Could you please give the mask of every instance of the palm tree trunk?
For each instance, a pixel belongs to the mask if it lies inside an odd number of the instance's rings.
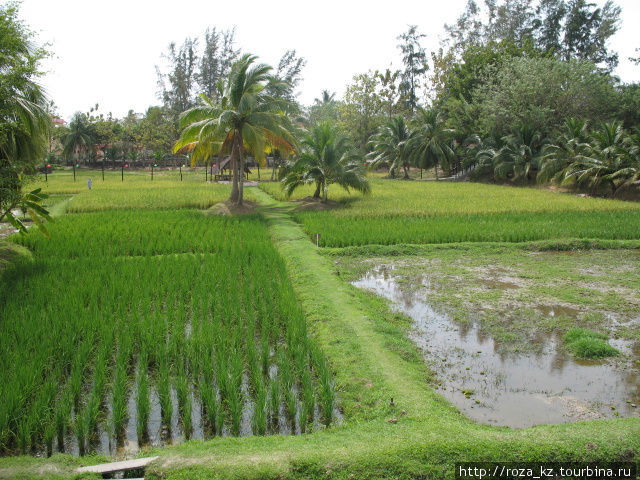
[[[232,189],[230,197],[230,201],[236,203],[239,197],[238,178],[238,165],[239,161],[238,156],[237,139],[237,135],[234,135],[234,139],[232,147],[231,158],[231,162],[233,171],[232,180]]]
[[[318,182],[316,184],[316,189],[313,195],[313,198],[318,198],[319,200],[321,193],[321,184],[322,183]]]
[[[243,205],[243,190],[244,184],[245,164],[242,146],[243,144],[242,135],[239,131],[238,135],[238,139],[237,143],[238,145],[239,171],[239,192],[238,199],[236,203],[238,205]]]

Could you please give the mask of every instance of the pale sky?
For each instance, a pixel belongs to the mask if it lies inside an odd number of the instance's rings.
[[[299,97],[302,103],[311,104],[324,88],[335,92],[339,98],[354,74],[392,66],[400,68],[400,58],[396,37],[412,23],[428,36],[422,44],[430,51],[438,47],[445,23],[453,23],[464,8],[467,0],[325,0],[321,2],[298,0],[229,1],[161,0],[152,1],[130,0],[22,0],[21,17],[38,36],[40,41],[50,43],[55,56],[43,65],[47,73],[42,82],[64,118],[68,119],[75,111],[86,111],[97,102],[102,113],[112,112],[117,117],[125,115],[129,109],[143,113],[148,106],[158,104],[155,65],[162,65],[162,55],[171,41],[181,44],[187,36],[202,37],[208,25],[224,29],[236,26],[236,43],[243,51],[258,55],[260,60],[275,66],[286,49],[294,49],[307,60]],[[640,14],[640,0],[615,0],[623,9],[621,28],[609,44],[620,54],[620,65],[616,73],[626,82],[640,81],[640,68],[626,60],[640,44],[640,32],[637,25]]]

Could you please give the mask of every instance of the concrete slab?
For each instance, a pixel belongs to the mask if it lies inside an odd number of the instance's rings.
[[[101,464],[77,468],[75,472],[104,473],[109,473],[121,471],[137,469],[146,467],[150,463],[160,457],[154,456],[156,457],[148,457],[124,461]]]

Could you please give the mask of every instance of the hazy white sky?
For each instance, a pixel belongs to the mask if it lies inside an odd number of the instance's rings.
[[[428,51],[437,49],[443,30],[443,23],[453,23],[466,4],[466,0],[327,0],[321,1],[271,0],[235,2],[183,0],[101,0],[22,0],[21,17],[39,36],[40,42],[49,42],[55,56],[44,65],[48,75],[42,81],[63,117],[68,119],[76,110],[86,111],[97,102],[101,112],[122,116],[130,109],[143,113],[149,105],[158,104],[155,65],[162,65],[161,55],[172,40],[179,44],[188,36],[201,37],[208,25],[225,29],[235,26],[237,43],[242,50],[258,55],[262,61],[275,65],[285,50],[294,48],[307,60],[299,99],[308,105],[324,89],[337,92],[340,97],[353,75],[371,69],[385,69],[392,63],[399,68],[399,55],[396,37],[411,24],[417,24],[420,31],[429,36],[423,42]],[[640,44],[640,32],[637,25],[640,14],[640,0],[616,0],[623,9],[622,27],[610,44],[619,52],[621,61],[617,73],[625,82],[640,81],[640,67],[632,65],[627,59]]]

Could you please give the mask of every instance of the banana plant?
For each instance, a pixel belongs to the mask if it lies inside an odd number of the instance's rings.
[[[45,221],[52,221],[50,214],[42,205],[44,201],[48,198],[47,194],[41,192],[41,187],[30,192],[19,195],[17,199],[11,204],[5,207],[4,211],[0,212],[0,222],[6,221],[15,228],[22,234],[27,233],[27,226],[24,220],[14,213],[16,210],[24,212],[28,218],[32,220],[34,224],[47,238],[49,235],[45,225]]]

